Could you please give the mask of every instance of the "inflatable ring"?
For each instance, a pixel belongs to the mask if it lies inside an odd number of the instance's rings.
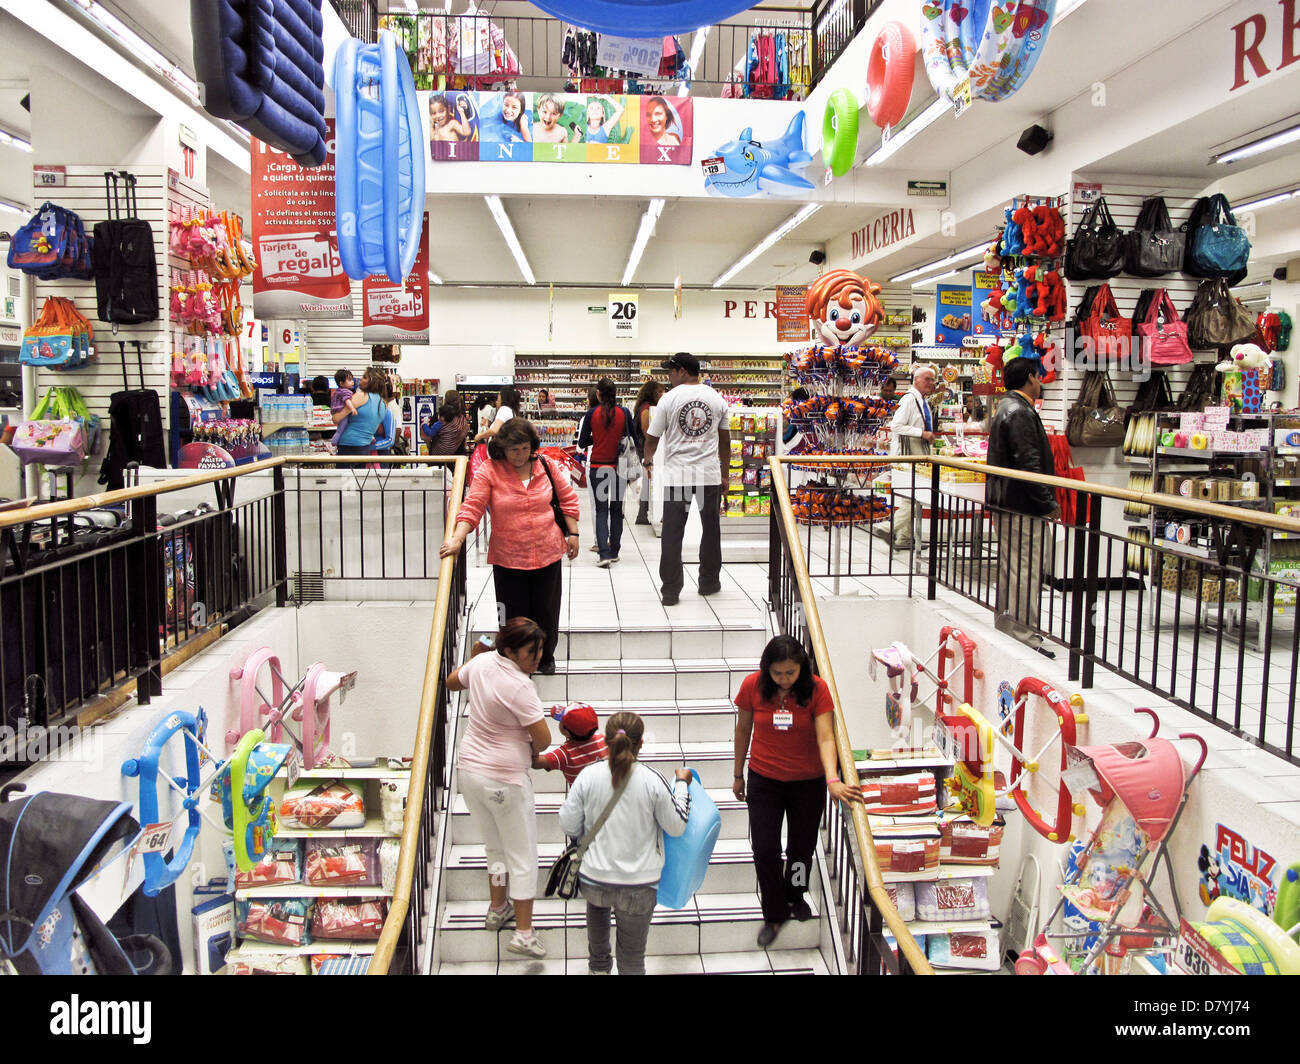
[[[952,101],[963,83],[969,81],[972,98],[995,102],[1008,98],[1025,83],[1041,55],[1055,8],[1055,0],[1022,0],[1011,13],[1010,6],[984,3],[963,5],[960,0],[931,0],[922,4],[921,44],[927,75],[937,92]],[[981,26],[979,14],[986,15]]]
[[[979,98],[992,102],[1003,100],[1014,94],[1030,76],[1040,57],[1053,19],[1056,0],[1021,0],[1011,21],[1011,40],[990,66],[991,76],[988,85],[980,88]],[[973,81],[981,78],[979,59],[970,69]]]
[[[858,146],[858,131],[859,121],[857,100],[849,89],[841,88],[832,93],[827,101],[823,123],[823,157],[828,167],[836,177],[843,176],[852,169]]]
[[[915,67],[916,39],[907,26],[895,20],[886,24],[875,39],[867,68],[868,110],[872,121],[880,128],[896,126],[905,115],[910,101]]]
[[[1221,896],[1213,901],[1207,911],[1207,922],[1223,922],[1234,924],[1249,936],[1255,938],[1271,956],[1277,965],[1280,975],[1300,975],[1300,947],[1272,919],[1253,907],[1237,899]]]

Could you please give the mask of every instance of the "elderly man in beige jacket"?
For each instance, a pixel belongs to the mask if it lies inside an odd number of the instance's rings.
[[[937,371],[932,365],[918,365],[912,371],[912,386],[900,399],[890,426],[891,435],[890,454],[895,455],[929,455],[932,449],[931,443],[935,436],[936,418],[927,399],[936,388]],[[893,475],[909,494],[901,495],[896,488],[894,497],[896,506],[892,529],[894,549],[906,551],[913,549],[914,504],[910,492],[913,481],[911,470]]]

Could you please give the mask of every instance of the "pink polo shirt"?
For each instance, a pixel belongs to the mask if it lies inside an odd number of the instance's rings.
[[[551,507],[552,488],[541,464],[545,460],[551,471],[562,512],[576,521],[579,514],[579,502],[566,471],[540,456],[534,460],[532,478],[526,488],[505,460],[490,460],[479,467],[456,519],[476,527],[486,510],[491,512],[492,530],[487,559],[488,563],[515,569],[541,569],[564,557],[565,541]]]
[[[461,743],[458,764],[463,769],[504,784],[521,785],[526,779],[532,763],[532,749],[527,730],[529,726],[544,719],[544,709],[531,679],[510,659],[494,651],[476,656],[459,668],[459,677],[467,685],[469,704],[468,727]]]

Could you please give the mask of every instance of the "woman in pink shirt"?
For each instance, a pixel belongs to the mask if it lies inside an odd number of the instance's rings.
[[[472,820],[484,838],[491,902],[484,928],[493,932],[503,930],[513,915],[517,929],[507,948],[512,952],[536,958],[544,957],[547,951],[532,931],[532,908],[538,876],[538,862],[535,802],[529,772],[534,756],[550,746],[550,734],[539,697],[530,678],[541,657],[545,633],[533,622],[519,616],[506,622],[496,636],[495,653],[481,653],[452,672],[445,681],[449,691],[469,691],[469,713],[466,733],[459,746],[458,781]]]
[[[500,621],[523,616],[537,623],[546,635],[539,672],[546,676],[554,673],[562,590],[561,559],[577,557],[579,501],[565,472],[537,454],[541,442],[535,428],[526,419],[514,418],[504,423],[488,445],[490,459],[478,470],[457,516],[455,527],[439,549],[442,558],[457,553],[486,511],[492,514],[492,533],[487,560],[492,565]]]

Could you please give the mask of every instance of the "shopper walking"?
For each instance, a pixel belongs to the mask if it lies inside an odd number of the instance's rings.
[[[996,476],[991,471],[994,466],[1053,476],[1055,467],[1049,441],[1034,404],[1042,394],[1039,365],[1035,359],[1017,358],[1005,364],[1003,378],[1007,394],[997,406],[989,430],[988,467],[986,502],[993,515],[995,534],[999,543],[995,605],[995,627],[1049,656],[1055,656],[1042,648],[1043,637],[1038,630],[1042,571],[1052,544],[1046,521],[1060,514],[1054,490],[1049,486]]]
[[[555,468],[549,460],[537,454],[541,442],[535,429],[526,419],[516,418],[507,421],[487,446],[491,459],[483,464],[475,476],[457,516],[455,527],[439,549],[443,558],[462,550],[466,537],[479,523],[485,512],[491,513],[492,531],[487,560],[492,565],[499,618],[526,617],[537,623],[546,635],[539,671],[546,676],[554,673],[562,592],[561,558],[575,558],[578,552],[579,502],[565,470]]]
[[[631,413],[617,403],[615,382],[606,376],[596,384],[600,404],[585,414],[580,426],[578,448],[591,448],[588,464],[588,475],[594,510],[598,566],[607,567],[619,561],[627,480],[620,475],[619,462],[623,439],[633,437],[633,418]]]
[[[810,879],[817,832],[828,791],[838,801],[862,801],[861,793],[840,781],[833,725],[833,703],[828,686],[813,670],[803,646],[790,636],[777,636],[766,645],[757,671],[744,679],[734,700],[738,710],[734,742],[734,797],[747,803],[752,846],[764,921],[756,942],[761,948],[769,947],[787,919],[807,920],[813,916],[805,896]],[[783,823],[788,837],[783,862],[781,840]],[[749,759],[748,784],[743,776],[746,755]]]
[[[927,399],[936,387],[936,371],[933,366],[923,365],[914,368],[912,386],[899,400],[890,426],[891,434],[890,453],[894,455],[929,455],[932,451],[932,442],[935,436],[935,417]],[[893,517],[893,545],[895,550],[908,551],[913,550],[914,534],[914,521],[913,474],[911,469],[894,474],[903,490],[895,489],[894,498],[896,508]]]
[[[654,410],[665,390],[662,382],[651,380],[642,385],[638,393],[633,410],[633,426],[638,456],[641,460],[644,474],[641,481],[638,513],[634,523],[640,525],[650,525],[649,508],[652,486],[652,470],[645,456],[646,433]]]
[[[332,416],[334,423],[347,422],[337,437],[337,451],[339,455],[369,455],[373,453],[373,442],[388,410],[381,395],[383,370],[366,369],[358,383],[358,388]]]
[[[550,732],[544,718],[544,710],[531,678],[541,658],[545,635],[533,621],[518,617],[508,620],[496,635],[495,652],[478,654],[447,676],[448,691],[469,691],[467,729],[458,749],[458,782],[472,821],[481,834],[485,845],[491,902],[484,921],[487,931],[501,931],[513,917],[517,930],[507,947],[509,951],[538,959],[547,952],[532,930],[532,912],[538,877],[538,861],[535,800],[529,771],[534,757],[550,746]]]
[[[498,404],[490,424],[475,437],[474,443],[484,442],[496,435],[505,423],[517,416],[521,403],[521,398],[517,390],[509,385],[500,390],[498,397]]]
[[[677,604],[684,583],[681,558],[682,541],[692,498],[698,501],[702,530],[700,553],[699,591],[702,596],[720,591],[721,553],[719,516],[723,469],[729,463],[730,439],[727,417],[728,405],[714,389],[699,383],[700,365],[695,356],[681,351],[660,364],[668,370],[671,389],[656,406],[648,428],[645,451],[647,465],[659,459],[657,474],[662,478],[664,509],[660,564],[661,600],[666,607]]]
[[[644,737],[644,720],[633,712],[617,712],[609,718],[604,735],[609,759],[589,766],[578,775],[559,813],[560,828],[567,836],[580,838],[605,815],[605,821],[588,847],[580,868],[579,883],[586,905],[589,973],[611,973],[610,911],[617,921],[617,962],[619,975],[645,975],[644,955],[664,860],[661,831],[675,837],[684,833],[689,815],[689,769],[678,769],[672,787],[661,774],[637,761]]]

